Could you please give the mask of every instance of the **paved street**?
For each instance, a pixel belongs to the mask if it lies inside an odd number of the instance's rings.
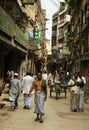
[[[34,113],[34,99],[32,102],[32,106],[31,110],[24,110],[23,107],[23,96],[21,95],[19,99],[19,107],[18,109],[14,111],[10,111],[9,108],[9,102],[5,101],[0,102],[1,103],[5,103],[6,105],[1,109],[0,110],[0,130],[59,130],[57,129],[64,130],[89,130],[89,104],[86,104],[85,107],[85,111],[83,113],[79,112],[78,113],[74,112],[70,112],[69,105],[69,96],[67,93],[67,97],[65,100],[64,95],[61,94],[61,96],[57,101],[55,98],[55,92],[52,97],[52,98],[49,97],[49,93],[48,95],[48,99],[46,103],[45,101],[45,108],[44,123],[35,122],[34,120],[36,116]],[[1,96],[4,97],[4,95]]]

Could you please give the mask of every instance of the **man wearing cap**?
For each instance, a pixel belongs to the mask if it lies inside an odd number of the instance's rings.
[[[18,106],[18,99],[19,95],[21,92],[21,83],[19,79],[18,78],[18,73],[14,73],[14,80],[13,78],[10,82],[10,90],[9,94],[10,100],[11,109],[13,110],[17,108]]]

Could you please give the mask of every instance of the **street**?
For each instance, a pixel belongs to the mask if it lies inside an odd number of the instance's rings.
[[[44,119],[44,123],[35,122],[34,120],[36,116],[34,112],[34,93],[32,96],[32,108],[29,110],[27,110],[23,109],[23,97],[22,93],[19,99],[19,107],[18,109],[14,111],[10,111],[9,107],[10,105],[8,101],[1,101],[0,103],[5,103],[6,105],[2,108],[0,110],[0,130],[38,130],[59,130],[57,129],[64,130],[89,130],[89,104],[85,104],[85,111],[83,112],[71,112],[69,108],[69,102],[70,98],[68,92],[67,94],[67,98],[64,98],[64,96],[62,93],[58,100],[55,99],[55,93],[53,93],[53,95],[50,99],[49,92],[49,87],[48,89],[48,98],[46,102],[45,103],[45,114],[43,118]],[[4,95],[1,96],[4,97]]]

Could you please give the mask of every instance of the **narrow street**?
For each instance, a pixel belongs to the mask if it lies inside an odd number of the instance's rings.
[[[48,98],[46,103],[45,101],[45,108],[44,123],[35,122],[34,120],[36,116],[34,113],[34,99],[32,102],[32,106],[31,110],[24,110],[23,107],[23,96],[21,95],[19,99],[19,107],[18,109],[14,111],[10,111],[9,108],[9,102],[5,101],[1,101],[0,103],[5,103],[6,105],[2,108],[0,110],[0,130],[33,130],[58,130],[56,129],[65,130],[89,130],[89,104],[85,104],[85,111],[83,113],[79,112],[70,112],[69,105],[69,96],[67,93],[67,98],[65,99],[63,94],[61,94],[61,98],[60,96],[58,100],[55,99],[55,92],[51,98],[49,97],[49,93],[48,94]],[[1,96],[4,97],[4,95]],[[49,91],[49,87],[48,90]]]

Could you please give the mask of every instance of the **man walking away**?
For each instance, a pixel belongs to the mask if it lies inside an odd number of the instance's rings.
[[[24,107],[22,108],[26,109],[30,109],[32,100],[31,97],[31,95],[29,95],[29,91],[31,87],[34,80],[34,79],[31,75],[30,77],[30,73],[28,71],[27,74],[23,79],[22,82],[22,89],[24,96]]]
[[[14,80],[13,78],[10,82],[10,89],[9,94],[10,100],[11,110],[13,110],[17,108],[18,106],[18,98],[21,92],[21,83],[19,79],[18,78],[18,73],[15,73],[14,76]]]

